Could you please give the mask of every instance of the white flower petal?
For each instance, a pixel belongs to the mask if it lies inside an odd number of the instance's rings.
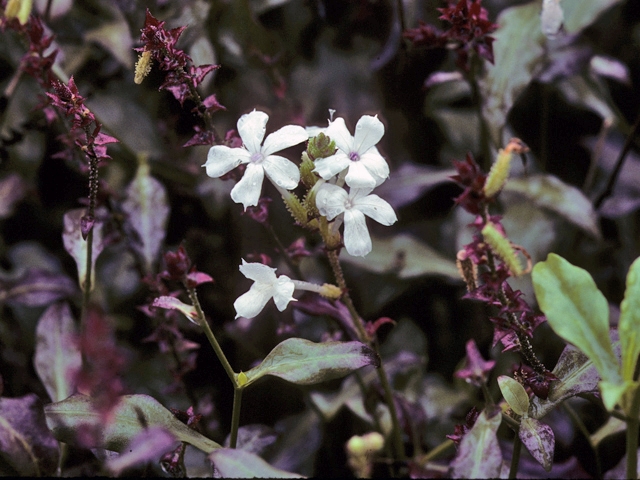
[[[278,278],[274,289],[273,296],[274,301],[279,311],[284,311],[290,301],[297,301],[292,295],[295,289],[295,286],[291,279],[285,275],[283,275]]]
[[[349,170],[345,178],[346,184],[353,188],[368,188],[373,189],[377,183],[377,178],[371,175],[371,174],[366,167],[367,166],[360,161],[350,162]]]
[[[266,156],[306,141],[308,139],[308,135],[304,128],[300,126],[288,125],[268,135],[265,140],[262,149],[262,153]]]
[[[346,126],[344,119],[341,117],[330,123],[325,132],[326,135],[329,136],[331,140],[335,141],[336,147],[348,155],[353,149],[353,138]]]
[[[360,162],[365,165],[370,174],[379,181],[377,181],[377,186],[384,182],[389,176],[389,167],[383,156],[381,155],[376,147],[372,147],[370,150],[360,156]]]
[[[209,177],[217,178],[227,173],[242,163],[248,163],[250,155],[248,151],[242,148],[232,148],[220,145],[211,147],[208,153],[207,160],[203,166],[206,167],[206,172]]]
[[[266,113],[254,110],[251,112],[241,116],[237,123],[238,132],[246,148],[252,153],[260,152],[260,147],[266,131],[266,124],[269,118]]]
[[[276,155],[270,155],[264,159],[262,166],[270,179],[278,186],[290,190],[296,188],[300,180],[300,172],[298,167],[292,162],[283,157]]]
[[[387,226],[391,225],[397,221],[397,217],[393,209],[389,203],[374,194],[375,195],[368,195],[362,198],[355,199],[353,202],[353,208],[358,210],[380,223]]]
[[[348,194],[344,189],[330,184],[323,184],[320,188],[316,195],[316,205],[321,215],[326,216],[328,220],[333,220],[336,216],[345,211],[345,205],[348,199]]]
[[[327,180],[346,169],[352,162],[344,152],[338,150],[338,152],[332,156],[315,160],[315,168],[313,171],[319,174],[323,179]]]
[[[248,206],[256,206],[259,200],[264,176],[264,170],[262,166],[251,163],[249,163],[243,177],[234,187],[231,191],[230,194],[234,202],[243,204],[245,211]]]
[[[344,224],[344,241],[345,247],[348,253],[353,256],[366,256],[372,249],[372,242],[367,228],[364,214],[356,208],[353,208],[345,211]]]
[[[252,318],[258,315],[272,296],[273,290],[272,285],[255,282],[251,287],[249,291],[237,298],[234,303],[234,307],[236,311],[236,318],[241,317]]]
[[[326,127],[312,126],[311,126],[304,127],[309,139],[316,136],[320,133],[322,133],[326,134]]]
[[[276,282],[275,268],[270,267],[261,263],[248,263],[242,258],[242,263],[239,267],[240,272],[247,278],[256,282],[271,284]]]
[[[353,148],[361,155],[367,152],[372,147],[378,143],[384,134],[384,126],[377,116],[371,116],[365,115],[361,117],[356,126],[353,144]]]

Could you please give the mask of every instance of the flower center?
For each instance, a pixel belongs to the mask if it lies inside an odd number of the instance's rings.
[[[258,152],[251,155],[250,160],[252,163],[256,164],[260,164],[264,160],[264,156],[262,153]]]
[[[357,151],[353,151],[349,153],[349,157],[351,161],[358,161],[360,160],[360,156]]]
[[[353,208],[353,202],[350,198],[345,201],[345,205],[344,206],[345,210],[351,210],[349,209]]]

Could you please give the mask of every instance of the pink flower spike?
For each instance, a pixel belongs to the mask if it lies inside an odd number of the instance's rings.
[[[465,379],[467,382],[479,387],[486,382],[489,373],[494,367],[496,362],[492,360],[488,361],[483,360],[474,339],[467,341],[466,348],[467,354],[465,367],[455,373],[456,377]]]

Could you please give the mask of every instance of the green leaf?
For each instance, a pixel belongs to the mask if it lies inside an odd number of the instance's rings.
[[[180,441],[188,443],[201,450],[210,453],[221,446],[197,432],[178,420],[172,413],[153,398],[147,395],[132,395],[122,396],[118,404],[113,411],[113,420],[105,423],[97,407],[97,403],[94,398],[80,394],[76,394],[62,401],[46,405],[44,409],[48,427],[59,441],[76,445],[76,431],[82,425],[88,425],[99,432],[98,440],[92,447],[121,452],[133,438],[148,428],[159,426],[165,429]]]
[[[430,247],[409,235],[403,234],[384,239],[372,237],[373,250],[365,257],[353,257],[346,253],[341,254],[340,259],[368,271],[381,274],[394,272],[401,278],[406,279],[429,275],[442,275],[459,281],[460,277],[454,262]]]
[[[520,422],[519,437],[523,444],[531,454],[543,467],[545,471],[550,472],[553,462],[555,442],[554,434],[551,428],[547,425],[533,418],[526,418]]]
[[[111,53],[126,69],[132,70],[134,65],[133,54],[133,41],[127,20],[116,4],[106,3],[101,5],[105,8],[101,13],[101,17],[105,20],[96,28],[89,31],[85,34],[85,40],[89,42],[96,42]]]
[[[245,372],[248,385],[265,375],[272,375],[300,385],[313,384],[344,376],[355,370],[367,365],[380,366],[380,359],[376,352],[361,342],[332,342],[316,343],[300,338],[290,338],[277,345],[257,367]]]
[[[600,0],[592,2],[585,2],[582,0],[562,0],[562,6],[564,13],[564,28],[569,33],[577,33],[593,23],[600,14],[622,1],[620,0]]]
[[[590,274],[585,270],[575,266],[556,254],[550,253],[545,262],[540,262],[533,268],[532,277],[535,292],[540,308],[546,316],[550,326],[560,337],[576,346],[585,353],[594,364],[603,379],[615,383],[620,383],[619,365],[609,338],[609,313],[607,300],[599,290]]]
[[[77,333],[71,311],[67,303],[55,303],[48,308],[41,317],[36,328],[36,340],[34,362],[34,367],[48,394],[53,401],[60,401],[70,396],[75,389],[71,374],[81,368],[82,364],[81,354],[76,341]]]
[[[264,460],[260,457],[252,453],[246,451],[235,449],[223,448],[215,451],[209,455],[210,460],[214,463],[216,469],[223,478],[307,478],[300,475],[282,470],[277,469],[271,466]]]
[[[452,478],[498,478],[502,463],[502,455],[496,434],[502,419],[499,409],[490,418],[486,410],[484,410],[470,431],[466,433],[460,444],[456,458],[452,461]]]
[[[142,162],[139,166],[135,177],[126,190],[126,198],[122,204],[122,210],[128,215],[127,222],[132,229],[137,233],[138,238],[133,244],[133,248],[143,260],[146,272],[149,273],[153,271],[153,267],[158,258],[166,233],[166,227],[170,210],[167,199],[166,189],[160,182],[150,175],[150,167],[146,162]]]
[[[500,389],[505,400],[512,410],[519,415],[524,415],[528,413],[529,407],[529,397],[524,387],[514,379],[505,375],[501,375],[497,379]]]
[[[637,412],[632,413],[630,408],[631,400],[635,392],[638,388],[638,382],[627,380],[620,383],[605,381],[600,382],[599,386],[602,396],[602,400],[607,410],[612,411],[617,404],[621,405],[623,409],[628,415],[637,414]]]
[[[577,188],[566,184],[553,175],[540,174],[516,179],[509,179],[503,189],[503,194],[507,194],[507,204],[509,196],[514,194],[525,198],[528,202],[556,213],[575,225],[589,233],[597,239],[601,236],[599,229],[597,215],[590,200]]]
[[[622,349],[621,348],[622,364],[622,376],[624,380],[632,380],[640,352],[640,256],[632,264],[627,275],[625,295],[620,307],[621,312],[618,327]]]

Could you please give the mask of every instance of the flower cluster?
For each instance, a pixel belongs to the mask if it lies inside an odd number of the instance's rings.
[[[384,134],[384,124],[375,116],[363,116],[356,125],[355,135],[351,135],[342,117],[332,121],[327,128],[310,128],[306,130],[302,126],[287,125],[265,137],[268,114],[254,110],[238,119],[237,128],[243,146],[216,145],[210,148],[205,166],[207,175],[214,178],[226,176],[237,167],[246,165],[244,174],[231,191],[231,198],[237,203],[241,203],[253,218],[266,225],[270,199],[260,197],[265,176],[282,195],[289,209],[298,223],[313,230],[320,230],[328,250],[340,249],[341,243],[338,229],[344,223],[344,245],[349,255],[366,256],[373,248],[364,216],[369,216],[385,226],[397,222],[396,214],[388,203],[370,192],[389,177],[389,167],[375,146]],[[313,291],[329,298],[340,298],[341,291],[333,286],[319,286],[294,280],[284,276],[276,277],[274,269],[260,263],[248,263],[244,261],[239,270],[255,283],[249,291],[237,299],[234,305],[238,317],[255,317],[272,297],[281,312],[294,299],[292,295],[295,289]],[[308,140],[307,148],[300,166],[275,153]],[[301,180],[308,193],[302,203],[291,191],[299,186]],[[295,247],[302,254],[307,254],[305,250]]]
[[[456,4],[454,0],[447,8],[438,9],[442,14],[439,18],[452,25],[446,30],[442,31],[421,21],[417,29],[408,29],[402,34],[416,46],[425,46],[431,48],[441,48],[452,42],[456,46],[457,64],[465,70],[469,70],[469,52],[472,48],[480,56],[493,63],[494,58],[492,45],[495,39],[489,35],[499,27],[488,20],[488,13],[481,5],[481,0],[459,0]]]
[[[520,351],[531,366],[534,374],[522,375],[524,384],[531,387],[536,394],[544,398],[548,390],[549,382],[555,378],[538,360],[532,350],[529,339],[533,336],[533,331],[546,320],[545,316],[536,314],[522,297],[522,291],[513,290],[507,281],[509,277],[524,273],[515,253],[516,248],[526,254],[522,248],[512,245],[506,237],[506,233],[501,223],[501,217],[488,215],[488,206],[507,179],[509,162],[506,157],[516,153],[526,151],[526,147],[517,139],[513,139],[506,148],[499,153],[497,162],[487,177],[469,153],[465,162],[453,161],[458,174],[451,177],[464,188],[463,193],[455,199],[456,203],[477,217],[470,226],[476,230],[472,242],[464,246],[457,256],[458,264],[468,286],[468,292],[464,298],[480,300],[497,309],[497,314],[490,317],[494,327],[493,345],[501,342],[505,350]],[[487,195],[487,184],[495,185],[490,189],[491,195]]]
[[[156,61],[161,69],[168,72],[160,88],[170,91],[182,106],[185,100],[190,99],[198,105],[192,110],[205,118],[205,123],[210,123],[210,114],[218,110],[227,109],[218,102],[214,93],[202,100],[196,89],[209,73],[219,68],[219,65],[206,65],[194,66],[189,64],[192,60],[184,51],[175,47],[180,36],[186,27],[180,27],[169,30],[164,29],[164,21],[160,22],[147,9],[144,27],[141,31],[141,40],[144,46],[134,49],[142,53],[136,66],[135,82],[139,84],[150,71],[152,62]],[[198,127],[194,136],[183,146],[204,145],[209,145],[215,142],[214,134],[211,128],[203,130]]]

